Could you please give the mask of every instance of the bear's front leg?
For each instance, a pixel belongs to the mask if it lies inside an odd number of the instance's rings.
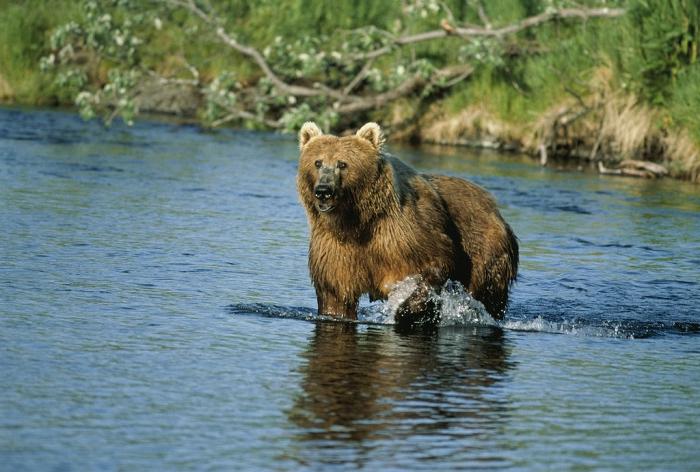
[[[357,306],[358,300],[357,298],[349,300],[338,297],[331,293],[327,293],[317,289],[318,314],[328,316],[353,320],[357,320]]]
[[[398,307],[395,314],[395,319],[396,325],[400,328],[414,328],[420,326],[434,326],[438,324],[440,317],[440,302],[434,298],[432,288],[428,283],[421,279],[411,294]]]

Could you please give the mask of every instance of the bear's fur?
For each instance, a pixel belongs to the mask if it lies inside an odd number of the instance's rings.
[[[518,262],[518,243],[511,229],[501,216],[494,200],[486,190],[474,184],[455,177],[419,174],[409,166],[382,151],[383,138],[380,126],[368,122],[355,135],[340,137],[323,134],[315,123],[305,123],[299,133],[300,157],[297,180],[298,193],[307,213],[310,229],[309,269],[317,295],[319,314],[355,319],[359,296],[367,292],[372,299],[385,299],[395,284],[411,276],[419,280],[418,288],[396,313],[397,321],[414,320],[435,308],[428,295],[430,288],[437,290],[449,279],[460,282],[497,320],[503,317],[507,303],[509,286],[516,277]]]

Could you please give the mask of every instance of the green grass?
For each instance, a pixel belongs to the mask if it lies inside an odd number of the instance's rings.
[[[700,64],[696,64],[684,70],[676,79],[676,86],[674,87],[667,105],[667,109],[674,125],[688,130],[694,138],[700,143]]]
[[[23,104],[42,105],[63,102],[71,99],[54,85],[52,78],[41,73],[38,68],[39,60],[46,52],[46,48],[51,31],[55,27],[76,17],[79,13],[77,2],[66,0],[30,0],[22,1],[0,0],[0,63],[0,73],[11,86],[15,94],[16,101]]]
[[[445,109],[454,113],[472,105],[480,105],[505,121],[525,123],[531,121],[545,110],[572,97],[571,91],[584,95],[590,92],[590,78],[597,68],[606,67],[612,69],[614,86],[633,93],[662,110],[671,126],[686,128],[700,141],[700,67],[697,62],[700,33],[700,8],[696,0],[621,0],[605,2],[607,6],[625,6],[629,12],[624,18],[550,23],[519,35],[509,46],[521,49],[521,55],[509,56],[503,64],[477,64],[477,69],[471,80],[456,87],[443,98]],[[370,24],[389,32],[402,25],[415,32],[435,28],[435,19],[413,19],[411,24],[398,25],[401,11],[408,3],[395,0],[379,0],[371,2],[304,0],[211,0],[214,7],[226,18],[228,31],[235,31],[241,40],[262,49],[280,35],[286,43],[310,36],[327,36],[324,46],[335,47],[347,31]],[[39,58],[47,53],[50,34],[59,25],[81,17],[81,2],[76,0],[0,0],[0,73],[13,89],[17,102],[27,104],[72,103],[71,91],[56,86],[50,75],[42,74],[38,68]],[[179,27],[149,32],[151,46],[143,63],[158,69],[180,70],[184,76],[178,57],[186,56],[201,69],[205,80],[227,70],[233,71],[240,80],[252,82],[261,76],[260,71],[250,61],[212,41],[200,40],[207,36],[207,29],[180,10],[169,18]],[[486,13],[495,27],[544,11],[549,2],[542,0],[499,0],[484,2]],[[458,39],[421,44],[415,54],[431,58],[437,65],[454,61],[463,42]],[[458,23],[479,23],[479,16],[461,0],[447,0],[446,4]],[[600,2],[589,0],[576,3],[600,7]],[[183,34],[181,28],[199,28],[191,35]],[[389,67],[389,60],[378,61],[378,67]],[[406,48],[401,54],[413,54]]]
[[[633,0],[625,3],[630,12],[625,18],[615,19],[591,20],[586,23],[570,22],[567,26],[552,24],[541,27],[531,36],[545,52],[511,59],[502,67],[481,67],[469,83],[459,87],[446,99],[445,108],[453,113],[472,104],[483,106],[500,118],[512,122],[527,122],[546,109],[574,96],[570,92],[585,95],[591,93],[590,78],[597,68],[611,68],[613,88],[635,94],[643,100],[665,112],[668,124],[688,129],[695,138],[700,140],[700,67],[697,61],[698,47],[700,40],[700,7],[691,0]],[[497,6],[508,6],[517,12],[517,0],[487,3],[494,18],[507,18],[505,14],[501,17],[495,11]]]

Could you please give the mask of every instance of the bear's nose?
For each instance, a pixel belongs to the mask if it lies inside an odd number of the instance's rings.
[[[318,184],[314,189],[314,194],[317,199],[324,201],[334,196],[334,189],[330,185],[326,184]]]

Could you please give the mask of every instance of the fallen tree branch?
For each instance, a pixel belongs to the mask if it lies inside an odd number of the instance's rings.
[[[565,8],[539,14],[500,28],[492,28],[490,24],[485,27],[463,27],[453,26],[442,23],[441,29],[400,37],[393,40],[392,44],[361,55],[352,56],[356,60],[370,60],[390,52],[393,48],[446,37],[455,34],[464,38],[482,36],[499,37],[517,33],[523,30],[534,27],[553,20],[571,18],[585,19],[600,17],[617,17],[624,14],[626,10],[619,8]],[[218,19],[197,6],[193,0],[161,0],[170,5],[184,8],[197,16],[207,24],[216,28],[215,32],[219,39],[225,44],[253,60],[272,83],[283,92],[289,95],[300,96],[326,96],[343,101],[354,98],[342,91],[326,88],[322,86],[314,88],[290,84],[281,79],[271,68],[261,53],[256,49],[241,43],[227,33]],[[346,90],[354,88],[347,85]]]
[[[393,89],[379,94],[366,97],[351,95],[352,91],[366,75],[374,59],[369,57],[360,71],[342,91],[329,88],[322,84],[316,84],[314,88],[290,84],[281,79],[271,68],[260,52],[255,48],[242,44],[225,32],[219,20],[196,5],[193,0],[162,0],[168,4],[186,9],[197,16],[207,24],[216,28],[215,33],[221,42],[253,60],[274,86],[284,94],[299,97],[309,97],[320,96],[335,99],[337,104],[334,110],[339,114],[349,114],[385,105],[389,102],[411,94],[421,87],[428,84],[435,85],[441,81],[448,80],[441,88],[448,88],[467,78],[473,71],[473,67],[469,65],[463,65],[441,69],[429,80],[417,75],[403,82]],[[281,126],[280,120],[271,120],[263,119],[251,113],[236,109],[228,115],[212,124],[216,126],[237,118],[252,119],[273,127]]]
[[[584,19],[598,17],[616,17],[625,13],[624,9],[604,8],[566,8],[542,13],[502,27],[493,27],[480,5],[479,14],[486,26],[454,26],[446,19],[440,23],[441,29],[395,38],[390,44],[367,53],[351,56],[352,61],[364,62],[358,73],[345,85],[337,89],[331,88],[322,83],[315,83],[311,86],[292,83],[287,81],[275,72],[260,51],[253,47],[240,42],[225,30],[223,21],[208,7],[202,7],[193,0],[155,0],[172,7],[184,9],[198,18],[212,29],[217,39],[223,44],[253,61],[265,77],[279,93],[298,98],[307,98],[318,97],[333,100],[334,111],[341,116],[381,107],[394,100],[407,96],[428,85],[444,88],[451,87],[464,80],[472,74],[474,68],[470,65],[461,65],[438,70],[430,80],[417,74],[390,90],[380,93],[364,96],[352,94],[369,72],[374,59],[399,47],[437,39],[452,35],[468,38],[482,36],[499,38],[517,33],[553,20],[571,18]],[[255,120],[275,128],[282,126],[281,120],[273,120],[236,108],[224,117],[214,122],[214,126],[239,118]],[[193,73],[195,82],[199,80],[198,74]]]
[[[343,92],[344,95],[349,95],[352,91],[365,77],[375,60],[371,59],[367,61],[359,72],[344,89]]]
[[[644,178],[658,178],[668,175],[668,170],[662,165],[647,161],[633,160],[623,160],[618,164],[617,168],[607,168],[600,160],[598,163],[598,169],[600,174],[607,175],[611,175],[628,176]]]
[[[484,27],[474,26],[462,27],[451,25],[443,21],[440,29],[416,34],[399,37],[393,40],[391,44],[374,50],[364,54],[353,56],[357,60],[364,60],[378,57],[390,52],[396,47],[444,38],[451,35],[456,35],[463,38],[482,37],[501,37],[518,33],[524,30],[535,27],[547,22],[562,19],[575,18],[583,20],[602,17],[618,17],[624,15],[627,10],[620,8],[595,8],[591,9],[581,8],[564,8],[539,14],[509,25],[494,29],[489,23]]]
[[[461,65],[441,69],[434,73],[433,77],[429,80],[419,75],[417,75],[405,81],[395,88],[389,91],[373,96],[358,98],[347,104],[339,106],[336,110],[339,114],[348,114],[380,107],[391,101],[398,99],[411,94],[419,88],[426,85],[439,85],[442,80],[448,81],[440,87],[443,88],[451,87],[458,82],[454,79],[464,80],[474,71],[473,67],[469,65]]]
[[[226,32],[218,18],[214,17],[209,13],[198,7],[193,0],[161,0],[172,6],[184,8],[194,14],[207,24],[215,28],[215,33],[221,42],[253,60],[272,84],[282,92],[286,94],[299,97],[328,96],[340,100],[344,100],[349,98],[341,92],[321,86],[314,88],[290,84],[281,79],[271,68],[261,53],[256,49],[239,42]]]
[[[584,20],[589,18],[604,17],[618,17],[624,15],[627,10],[620,8],[565,8],[557,10],[549,11],[533,16],[500,28],[484,28],[480,27],[460,28],[457,29],[458,34],[465,36],[503,36],[517,33],[526,29],[534,27],[553,20],[572,18]]]
[[[492,29],[492,24],[490,20],[486,14],[482,0],[479,0],[477,8],[477,12],[481,21],[487,29]]]

